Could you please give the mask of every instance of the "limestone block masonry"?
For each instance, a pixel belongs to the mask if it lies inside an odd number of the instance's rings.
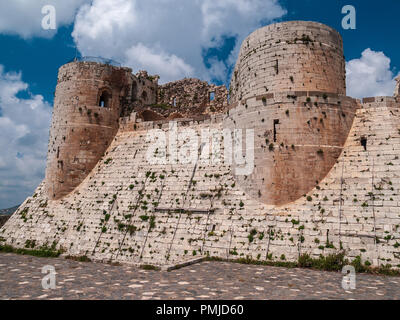
[[[232,79],[230,91],[234,108],[229,113],[229,117],[225,122],[225,126],[238,129],[255,128],[255,169],[252,175],[244,177],[237,177],[238,183],[252,196],[267,204],[280,205],[296,200],[318,184],[330,170],[341,153],[353,121],[355,112],[359,105],[354,99],[345,97],[345,63],[343,53],[342,39],[338,32],[324,25],[313,22],[286,22],[268,26],[255,31],[243,42],[236,67]]]
[[[70,63],[60,68],[56,90],[48,154],[46,176],[46,188],[51,199],[59,199],[66,195],[79,185],[96,164],[104,153],[114,137],[118,129],[118,124],[121,111],[121,99],[132,84],[130,77],[131,70],[127,68],[115,68],[111,66],[103,66],[96,63]]]
[[[345,66],[342,39],[339,33],[331,28],[320,23],[299,21],[293,21],[270,25],[253,32],[242,44],[237,65],[234,70],[230,87],[231,101],[236,102],[257,95],[285,91],[320,91],[345,95]]]
[[[247,258],[258,260],[295,261],[305,252],[316,258],[343,250],[349,259],[358,258],[375,266],[389,265],[400,269],[400,97],[369,97],[361,101],[346,97],[344,63],[341,37],[336,31],[319,23],[295,21],[268,26],[250,35],[244,42],[232,79],[230,106],[225,106],[224,87],[218,95],[214,112],[209,109],[212,104],[201,110],[194,100],[207,102],[210,87],[193,79],[162,86],[162,95],[156,77],[143,72],[133,75],[129,69],[84,62],[67,64],[60,69],[50,137],[46,178],[0,230],[0,243],[20,248],[46,246],[64,250],[66,255],[85,256],[96,261],[165,266],[186,262],[206,255],[228,259]],[[235,165],[218,156],[226,152],[224,139],[207,139],[206,145],[218,148],[201,148],[193,140],[177,139],[177,154],[189,149],[200,150],[196,162],[172,161],[175,155],[170,149],[156,148],[149,130],[156,129],[158,137],[171,134],[170,115],[181,112],[180,116],[174,117],[179,135],[190,128],[197,138],[205,131],[218,132],[229,129],[254,129],[254,166],[254,171],[246,176],[235,175]],[[154,157],[166,157],[166,164],[149,162],[149,149]],[[154,110],[154,104],[169,109],[165,114]],[[221,161],[206,161],[205,155]],[[182,104],[174,107],[174,98]]]

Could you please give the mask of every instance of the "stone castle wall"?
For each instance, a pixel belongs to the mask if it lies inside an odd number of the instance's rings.
[[[364,99],[362,103],[346,96],[342,42],[339,34],[330,28],[317,23],[305,22],[291,22],[265,27],[255,32],[244,42],[232,80],[230,110],[225,110],[226,91],[221,87],[214,100],[222,110],[212,115],[211,102],[197,113],[193,111],[205,104],[213,88],[192,78],[163,86],[164,93],[158,92],[157,79],[143,73],[133,76],[129,70],[94,64],[70,64],[60,68],[50,140],[46,179],[0,230],[0,242],[17,247],[51,245],[62,249],[69,255],[85,255],[94,260],[142,264],[168,265],[207,255],[224,258],[250,258],[258,260],[296,261],[303,252],[315,257],[344,250],[348,258],[359,258],[376,266],[387,264],[400,268],[400,103],[397,97],[377,97]],[[246,176],[239,176],[231,162],[221,157],[225,152],[225,136],[209,139],[205,146],[188,138],[185,132],[190,129],[193,137],[200,138],[204,131],[221,133],[228,129],[254,129],[254,171]],[[176,150],[165,149],[156,142],[164,137],[169,143],[172,135],[170,119],[178,119]],[[173,162],[176,154],[187,154],[188,150],[198,150],[195,163],[185,163],[187,156]],[[108,108],[99,108],[99,98],[105,88],[112,98]],[[153,108],[160,103],[170,107],[166,114]],[[166,157],[167,163],[149,161],[149,157]],[[195,102],[195,93],[203,94],[199,102]]]
[[[132,96],[131,100],[134,106],[136,107],[144,105],[151,105],[157,103],[158,82],[159,76],[151,76],[145,71],[139,71],[136,75],[132,75],[132,88],[131,92]],[[134,110],[134,108],[130,108],[130,112]],[[130,113],[124,114],[129,115]]]
[[[331,28],[322,24],[313,22],[296,21],[273,24],[257,30],[244,40],[240,52],[237,65],[234,70],[230,87],[230,96],[232,103],[255,96],[284,91],[315,91],[345,95],[345,63],[343,55],[343,47],[341,35]]]
[[[168,83],[159,87],[158,99],[159,103],[172,106],[175,105],[180,113],[185,116],[197,115],[205,113],[212,113],[225,111],[228,104],[228,93],[225,86],[218,86],[196,79],[185,79],[174,82]],[[212,94],[215,96],[211,99]]]
[[[119,118],[123,108],[122,104],[131,87],[131,69],[120,68],[85,62],[83,63],[70,63],[60,68],[55,97],[49,144],[46,174],[46,187],[51,199],[59,199],[71,192],[74,188],[78,186],[97,163],[107,148],[117,132]],[[104,107],[100,106],[100,99],[107,100]]]
[[[352,98],[331,94],[325,97],[323,93],[310,92],[298,92],[296,97],[293,92],[282,92],[252,98],[229,111],[229,116],[225,121],[224,126],[233,129],[254,129],[254,159],[255,170],[248,176],[236,176],[237,181],[249,195],[267,204],[280,205],[297,200],[316,186],[328,173],[336,162],[341,153],[351,128],[356,110],[360,105]]]
[[[196,79],[190,79],[158,87],[158,76],[150,76],[144,71],[140,71],[134,76],[130,68],[121,68],[90,62],[73,62],[60,68],[56,91],[48,154],[48,159],[46,173],[46,187],[52,199],[60,199],[76,188],[93,168],[99,160],[119,129],[120,119],[132,117],[132,112],[136,113],[134,117],[135,121],[149,121],[181,118],[209,112],[225,110],[227,106],[227,91],[224,86],[218,87]],[[166,105],[172,101],[161,100],[159,105],[158,100],[164,94],[166,98],[172,96],[178,101],[176,105]],[[106,92],[107,106],[100,107],[103,93]],[[210,102],[209,97],[210,92],[215,92],[215,99]]]
[[[353,121],[355,111],[359,106],[356,100],[345,97],[345,65],[341,36],[334,30],[321,24],[312,22],[291,22],[271,25],[260,29],[251,34],[243,43],[231,83],[231,99],[234,108],[230,110],[230,116],[224,125],[239,129],[255,128],[255,171],[251,176],[237,177],[238,182],[251,195],[267,204],[280,205],[294,201],[317,185],[331,169],[340,155]]]
[[[353,259],[358,256],[376,266],[389,264],[395,267],[400,266],[400,216],[400,104],[393,98],[382,97],[368,100],[356,112],[350,133],[336,164],[318,186],[296,201],[279,207],[265,204],[250,196],[238,185],[229,165],[223,162],[211,164],[204,163],[155,165],[147,162],[147,151],[155,142],[146,140],[148,130],[119,132],[102,159],[75,192],[59,201],[50,201],[41,185],[32,197],[28,199],[0,231],[0,241],[16,247],[23,247],[35,240],[36,246],[53,244],[66,250],[66,254],[89,256],[93,260],[143,264],[168,265],[207,255],[232,259],[246,257],[258,260],[296,261],[303,252],[315,257],[345,250],[347,258]],[[222,129],[220,119],[210,119],[199,124],[195,122],[179,125],[180,130],[191,128],[198,132],[202,129]],[[360,142],[367,138],[366,149]],[[177,148],[185,147],[182,139]],[[169,135],[167,124],[162,129]]]

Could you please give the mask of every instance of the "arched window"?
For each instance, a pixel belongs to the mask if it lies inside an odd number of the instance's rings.
[[[99,100],[99,104],[97,104],[101,107],[109,108],[111,104],[111,94],[106,90],[104,90],[101,94]]]

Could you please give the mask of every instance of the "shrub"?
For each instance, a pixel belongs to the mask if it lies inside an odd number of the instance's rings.
[[[254,241],[254,237],[257,233],[257,230],[256,229],[252,229],[250,232],[249,237],[248,235],[249,243],[252,243]]]
[[[29,249],[25,249],[15,248],[11,246],[7,245],[0,245],[0,252],[11,253],[41,257],[59,257],[64,251],[60,249],[56,251],[54,247],[49,247],[46,245],[44,245],[37,249],[33,250]]]
[[[91,262],[91,259],[89,258],[85,255],[83,256],[66,256],[65,259],[81,262]]]
[[[157,267],[152,265],[141,265],[140,268],[141,269],[145,270],[158,271],[161,269]]]

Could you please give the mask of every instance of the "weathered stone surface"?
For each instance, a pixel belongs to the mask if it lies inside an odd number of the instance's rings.
[[[180,113],[183,117],[192,116],[196,114],[223,112],[226,111],[228,104],[228,92],[225,86],[210,85],[206,82],[195,79],[185,79],[170,83],[160,86],[158,96],[158,101],[162,104],[172,105],[177,107],[176,113]]]
[[[0,215],[0,228],[7,222],[10,217],[10,215]]]
[[[229,116],[224,120],[224,126],[233,129],[254,129],[255,141],[254,140],[255,168],[251,175],[235,177],[238,182],[248,194],[266,204],[281,205],[295,201],[315,187],[328,173],[336,162],[342,151],[352,125],[356,110],[360,105],[353,99],[347,97],[335,95],[324,97],[324,93],[307,92],[302,96],[296,96],[291,92],[282,92],[269,95],[268,99],[255,97],[247,99],[229,112]]]
[[[230,87],[230,97],[232,102],[240,101],[258,95],[285,91],[320,91],[345,95],[345,63],[343,55],[343,48],[342,39],[339,33],[328,26],[316,22],[292,21],[269,25],[255,31],[243,42],[240,52],[238,62],[234,70]]]
[[[400,76],[399,76],[395,79],[396,81],[396,85],[394,95],[395,97],[399,97],[400,95]]]
[[[79,63],[70,63],[60,68],[55,98],[52,123],[50,134],[46,174],[46,188],[51,199],[59,199],[66,195],[79,185],[100,159],[114,137],[118,129],[118,120],[122,109],[121,102],[122,96],[131,86],[131,69],[108,66],[93,63],[81,62]]]
[[[126,95],[117,91],[112,97],[120,97],[119,114],[103,129],[79,113],[79,107],[96,103],[97,89],[74,105],[74,97],[66,92],[80,92],[74,81],[65,79],[65,97],[61,96],[53,117],[48,172],[56,169],[54,142],[64,148],[63,155],[71,165],[64,175],[72,178],[76,170],[72,155],[77,154],[87,161],[82,174],[72,180],[68,194],[63,189],[57,201],[48,190],[49,181],[59,182],[60,175],[48,175],[32,197],[28,198],[0,231],[0,242],[20,248],[35,241],[36,245],[54,245],[72,255],[86,255],[97,261],[116,261],[131,264],[171,265],[207,255],[225,258],[247,258],[295,261],[303,252],[315,257],[343,250],[350,259],[358,256],[376,266],[389,264],[400,268],[400,103],[395,97],[375,97],[361,102],[344,96],[344,69],[340,36],[329,28],[319,24],[304,22],[292,22],[264,28],[250,36],[249,46],[261,39],[283,40],[282,31],[289,47],[281,52],[282,60],[297,56],[300,67],[292,60],[282,72],[295,72],[293,86],[288,73],[282,79],[266,78],[259,80],[275,89],[267,92],[260,90],[261,84],[251,83],[242,60],[255,58],[240,57],[238,64],[243,69],[238,81],[244,93],[240,100],[235,90],[229,111],[215,114],[181,114],[185,118],[177,120],[177,152],[154,147],[156,142],[148,137],[150,129],[157,129],[157,136],[169,135],[174,128],[163,113],[153,121],[146,121],[133,111],[152,106],[158,95],[157,79],[144,74],[127,76]],[[186,156],[174,161],[176,153],[191,149],[198,150],[201,142],[186,139],[182,132],[189,129],[200,139],[204,131],[222,133],[224,129],[255,129],[255,169],[247,178],[237,176],[230,162],[219,156],[226,151],[222,135],[207,143],[216,149],[204,147],[196,163],[185,163]],[[77,129],[85,139],[85,127],[93,131],[93,139],[98,139],[95,133],[106,135],[97,148],[79,148],[67,134],[64,145],[62,135],[72,127],[62,122],[71,118]],[[142,89],[154,86],[154,93],[146,103],[134,101],[133,80],[146,78]],[[96,65],[68,65],[64,68],[90,68],[92,77],[85,78],[96,87],[108,66]],[[169,95],[185,93],[184,86],[172,84]],[[149,155],[154,158],[166,156],[167,164],[149,162]],[[275,46],[271,44],[271,50],[259,63],[274,56]],[[301,40],[292,40],[296,29]],[[98,80],[91,72],[98,69]]]

